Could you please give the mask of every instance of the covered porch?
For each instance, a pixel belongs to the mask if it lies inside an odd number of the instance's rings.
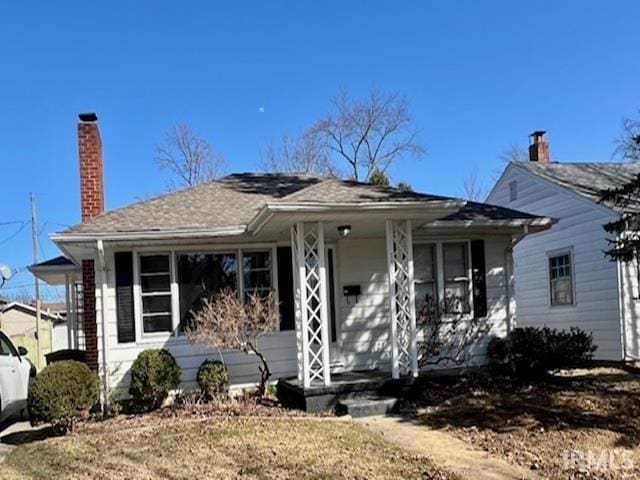
[[[322,392],[326,389],[358,388],[362,385],[374,383],[391,378],[414,377],[418,375],[418,360],[413,255],[412,219],[396,220],[384,219],[382,232],[386,246],[384,270],[375,272],[376,278],[387,285],[376,284],[379,294],[384,296],[384,305],[379,305],[385,312],[387,319],[378,319],[388,330],[386,350],[390,353],[390,371],[369,372],[365,375],[354,372],[345,373],[340,356],[340,341],[336,341],[339,329],[345,320],[344,316],[336,313],[336,302],[349,302],[354,308],[363,292],[362,284],[349,281],[356,279],[340,265],[335,265],[337,255],[327,247],[337,233],[336,243],[343,246],[354,228],[364,227],[363,223],[351,218],[352,223],[339,224],[335,221],[297,222],[291,228],[291,243],[297,359],[297,378],[289,382],[288,386],[302,388],[315,393]],[[339,283],[334,278],[340,268]],[[328,236],[326,229],[332,229]]]

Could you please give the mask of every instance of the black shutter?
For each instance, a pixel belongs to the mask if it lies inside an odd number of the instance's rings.
[[[135,327],[133,297],[133,257],[131,252],[116,252],[115,257],[116,303],[117,317],[117,335],[119,343],[135,342]]]
[[[294,319],[294,291],[292,265],[292,252],[290,247],[277,247],[277,262],[278,278],[277,280],[278,288],[280,320],[280,330],[292,330],[295,328]]]
[[[487,313],[486,275],[485,258],[485,245],[484,240],[471,240],[472,271],[473,293],[474,317],[485,317]]]

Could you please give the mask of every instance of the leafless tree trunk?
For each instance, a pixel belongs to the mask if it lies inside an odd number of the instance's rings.
[[[194,186],[203,182],[209,181],[218,177],[226,170],[226,162],[222,155],[214,151],[213,147],[203,138],[193,131],[191,127],[184,123],[177,123],[166,133],[164,141],[155,146],[155,160],[160,169],[167,170],[175,176],[167,187],[171,189]]]

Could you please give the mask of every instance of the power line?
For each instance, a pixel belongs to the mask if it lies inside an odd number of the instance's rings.
[[[26,227],[29,223],[30,222],[22,222],[22,224],[19,228],[18,230],[8,237],[7,236],[4,240],[0,241],[0,245],[3,245],[7,243],[19,235]]]

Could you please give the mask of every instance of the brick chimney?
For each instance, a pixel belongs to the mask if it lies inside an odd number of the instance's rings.
[[[78,127],[78,143],[80,178],[81,210],[82,223],[87,222],[104,211],[103,167],[102,162],[102,145],[95,113],[80,113]],[[82,262],[83,308],[83,327],[85,339],[85,349],[86,361],[90,368],[98,371],[98,352],[96,303],[95,260],[86,258]]]
[[[544,136],[547,131],[535,131],[530,134],[529,156],[529,160],[533,162],[546,163],[550,162],[549,149],[549,144],[544,140]]]
[[[81,214],[83,223],[102,213],[104,208],[102,152],[102,145],[97,122],[97,115],[93,113],[80,113],[78,127],[78,142],[80,171]]]

